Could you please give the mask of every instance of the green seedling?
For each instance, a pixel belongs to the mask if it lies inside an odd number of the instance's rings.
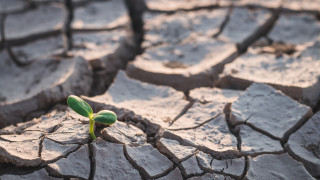
[[[93,141],[94,139],[95,141],[96,137],[94,133],[94,126],[95,122],[99,122],[105,124],[110,125],[116,122],[117,118],[117,116],[114,112],[107,110],[102,110],[98,112],[98,113],[94,115],[91,106],[81,98],[74,95],[70,95],[67,100],[67,103],[69,107],[77,113],[85,117],[88,117],[89,119],[89,133]]]

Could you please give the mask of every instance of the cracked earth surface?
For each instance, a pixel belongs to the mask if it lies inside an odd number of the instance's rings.
[[[74,48],[64,55],[61,31],[63,27],[64,7],[60,1],[34,0],[34,8],[24,1],[0,1],[0,13],[6,16],[0,31],[5,32],[5,47],[0,46],[0,180],[23,179],[159,179],[163,180],[178,179],[202,180],[217,179],[320,179],[320,70],[320,23],[319,16],[320,2],[315,0],[271,1],[246,0],[234,1],[198,0],[145,0],[147,8],[144,13],[144,42],[136,43],[139,33],[132,31],[124,2],[118,0],[100,1],[74,0],[74,18],[72,24]],[[72,94],[79,95],[92,106],[94,112],[105,109],[115,111],[119,120],[110,127],[96,123],[95,132],[98,138],[93,142],[89,136],[89,120],[75,113],[65,105],[66,98]],[[5,48],[9,45],[18,59],[28,65],[21,67],[12,62],[12,55]],[[141,45],[143,51],[136,50]]]

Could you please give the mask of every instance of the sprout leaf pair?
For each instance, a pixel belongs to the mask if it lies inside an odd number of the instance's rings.
[[[93,111],[89,104],[79,97],[78,97],[74,95],[70,95],[67,100],[68,106],[77,113],[85,117],[88,117],[89,119],[89,133],[92,139],[95,140],[96,138],[94,132],[94,123],[97,122],[103,123],[109,125],[110,125],[116,122],[117,118],[117,116],[114,112],[107,110],[102,110],[97,113],[94,116]]]

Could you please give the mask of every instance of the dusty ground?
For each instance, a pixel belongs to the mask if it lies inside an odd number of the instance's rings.
[[[74,48],[63,56],[63,37],[61,33],[65,11],[60,1],[34,0],[32,7],[23,0],[0,0],[0,13],[5,16],[1,30],[7,40],[0,45],[0,179],[163,179],[191,179],[195,180],[224,179],[320,179],[320,10],[320,0],[267,1],[251,0],[146,0],[147,9],[144,14],[144,40],[141,45],[143,52],[136,43],[137,34],[130,30],[130,23],[125,5],[121,0],[98,1],[74,0],[74,19],[72,24]],[[66,98],[71,94],[80,95],[93,107],[94,112],[104,109],[113,110],[119,117],[117,123],[111,126],[96,125],[96,134],[99,138],[93,142],[88,135],[88,120],[76,114],[65,105]],[[12,59],[8,46],[23,65],[18,66]]]

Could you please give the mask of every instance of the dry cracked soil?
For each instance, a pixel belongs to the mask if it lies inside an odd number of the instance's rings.
[[[136,26],[138,15],[128,11],[124,0],[73,0],[74,16],[71,24],[73,48],[66,53],[64,47],[65,38],[63,34],[66,11],[62,0],[1,0],[0,5],[0,32],[0,180],[39,179],[84,179],[91,180],[114,179],[209,180],[213,179],[260,180],[278,179],[285,180],[305,180],[320,179],[320,0],[272,0],[268,1],[250,0],[145,0],[145,4],[134,8],[143,10],[142,22]],[[110,126],[96,123],[95,130],[98,140],[92,141],[88,135],[89,121],[66,106],[66,98],[72,94],[80,96],[92,106],[94,112],[106,109],[114,111],[118,117],[118,121]]]

